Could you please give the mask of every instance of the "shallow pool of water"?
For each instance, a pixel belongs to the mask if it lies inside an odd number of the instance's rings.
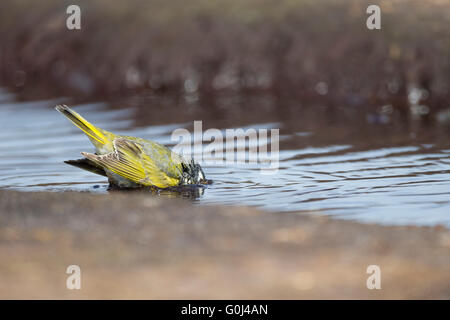
[[[360,221],[388,224],[443,225],[450,226],[450,156],[449,133],[445,128],[425,127],[410,121],[406,124],[397,120],[394,112],[381,124],[372,122],[379,114],[367,110],[329,109],[319,105],[307,107],[295,102],[281,103],[268,97],[259,97],[249,100],[232,97],[201,102],[197,97],[157,97],[149,95],[129,99],[115,103],[94,103],[76,104],[73,108],[99,127],[118,133],[150,139],[172,146],[176,143],[170,138],[174,129],[181,128],[192,130],[194,120],[203,120],[203,128],[276,128],[280,129],[279,169],[275,175],[261,174],[260,165],[240,162],[225,165],[203,164],[206,175],[215,182],[191,201],[201,204],[251,205],[274,211],[307,212]],[[3,90],[0,95],[0,188],[27,191],[70,191],[107,192],[107,179],[65,164],[64,160],[81,158],[80,151],[93,151],[87,137],[52,108],[59,102],[71,102],[65,99],[25,102],[18,102]]]

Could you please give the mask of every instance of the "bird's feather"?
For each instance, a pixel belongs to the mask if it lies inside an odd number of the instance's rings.
[[[111,146],[111,139],[112,134],[95,126],[90,123],[79,114],[71,109],[65,105],[58,105],[55,109],[68,118],[72,123],[80,129],[86,134],[97,149],[103,149]]]
[[[111,171],[136,183],[146,186],[156,186],[160,188],[164,188],[177,185],[179,183],[179,179],[171,177],[162,170],[153,159],[148,156],[143,150],[142,145],[130,140],[122,138],[118,138],[113,141],[114,151],[104,155],[96,155],[84,152],[81,154],[88,159]]]
[[[82,169],[99,175],[107,176],[104,170],[101,166],[90,160],[85,158],[81,159],[73,160],[68,160],[64,161],[65,163]]]

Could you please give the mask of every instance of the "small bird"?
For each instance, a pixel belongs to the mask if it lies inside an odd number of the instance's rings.
[[[134,137],[118,135],[96,127],[65,105],[59,105],[54,108],[65,116],[86,134],[96,149],[96,154],[81,152],[85,159],[71,160],[65,162],[88,171],[108,177],[110,184],[117,187],[126,188],[140,187],[144,186],[149,187],[165,188],[183,185],[198,184],[207,184],[211,181],[206,179],[200,164],[195,163],[193,159],[189,161],[163,145],[152,141]]]

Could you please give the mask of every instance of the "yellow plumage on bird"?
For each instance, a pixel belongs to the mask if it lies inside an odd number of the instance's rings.
[[[96,127],[65,105],[59,105],[55,108],[86,134],[96,149],[96,154],[81,152],[85,159],[65,161],[67,163],[94,173],[107,176],[112,185],[120,187],[127,187],[154,186],[160,188],[166,188],[180,185],[197,184],[208,184],[201,166],[192,160],[188,161],[165,146],[158,143],[140,138],[118,135]]]

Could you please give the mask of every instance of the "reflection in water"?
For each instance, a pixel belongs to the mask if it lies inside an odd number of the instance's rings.
[[[203,120],[203,129],[249,127],[280,128],[280,168],[275,175],[262,175],[258,164],[240,162],[225,165],[203,162],[205,173],[215,183],[204,188],[195,187],[170,190],[141,190],[132,192],[148,192],[156,196],[188,198],[198,204],[246,204],[276,211],[309,212],[368,222],[395,224],[433,225],[438,223],[450,226],[450,147],[447,130],[439,127],[424,127],[414,123],[395,122],[395,112],[386,124],[369,125],[364,111],[348,108],[344,110],[336,108],[333,113],[320,106],[301,107],[295,102],[276,105],[276,101],[259,96],[254,100],[241,100],[232,98],[206,103],[206,109],[200,101],[144,96],[113,103],[75,105],[75,109],[99,127],[119,133],[154,140],[173,147],[176,142],[171,140],[172,130],[184,127],[192,131],[193,120]],[[62,118],[53,108],[58,101],[43,101],[22,103],[12,102],[10,97],[0,99],[0,188],[28,191],[65,191],[118,192],[108,189],[107,179],[65,164],[65,160],[80,158],[79,151],[92,151],[90,143],[80,131]]]
[[[131,188],[119,188],[114,185],[109,184],[107,188],[107,191],[112,193],[117,192],[128,192],[149,193],[153,195],[160,195],[169,198],[178,198],[195,200],[199,198],[204,194],[206,186],[202,185],[188,185],[178,186],[162,189],[155,187]]]

